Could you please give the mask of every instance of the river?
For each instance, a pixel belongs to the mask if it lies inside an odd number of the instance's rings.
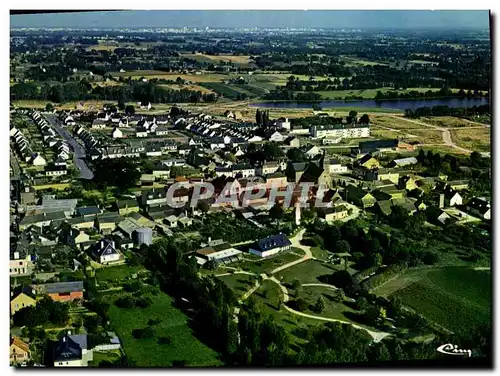
[[[489,104],[489,98],[473,98],[469,99],[463,98],[437,98],[435,99],[398,100],[378,101],[370,99],[365,100],[347,101],[330,100],[317,102],[278,101],[272,101],[253,103],[249,104],[250,107],[279,108],[310,108],[315,104],[319,104],[323,109],[328,108],[376,108],[392,110],[396,110],[415,109],[421,107],[429,107],[441,105],[445,105],[451,107],[469,107]]]

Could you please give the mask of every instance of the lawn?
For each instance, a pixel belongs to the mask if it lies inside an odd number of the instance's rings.
[[[357,312],[342,303],[334,300],[334,290],[330,288],[318,286],[307,286],[301,288],[300,298],[305,300],[310,305],[308,310],[304,313],[335,319],[350,321],[344,314],[344,312]],[[319,297],[322,297],[325,304],[323,311],[319,313],[312,310]]]
[[[324,321],[309,318],[296,315],[288,311],[284,308],[278,309],[279,300],[282,299],[282,293],[279,286],[275,283],[266,279],[262,284],[251,296],[256,301],[260,304],[261,312],[265,314],[265,317],[270,316],[277,324],[281,326],[287,331],[291,338],[291,349],[297,351],[297,345],[306,343],[305,334],[307,328],[324,325]]]
[[[370,117],[370,122],[372,126],[379,126],[398,130],[413,129],[417,129],[415,128],[421,129],[423,126],[406,121],[402,120],[397,117],[391,116],[375,115]]]
[[[229,288],[233,290],[238,297],[243,295],[254,286],[256,281],[255,277],[245,274],[231,274],[233,275],[221,276],[217,277],[225,283]]]
[[[313,283],[323,283],[317,278],[320,276],[330,274],[337,270],[335,266],[331,265],[327,265],[315,260],[309,260],[298,264],[290,268],[284,270],[276,274],[279,280],[282,277],[283,282],[290,283],[296,279],[298,279],[302,284]]]
[[[231,266],[241,268],[242,270],[252,272],[258,274],[264,273],[269,274],[273,270],[287,263],[289,263],[299,259],[303,256],[303,252],[299,249],[295,249],[290,252],[279,254],[275,256],[262,259],[257,259],[247,260],[240,262],[231,264]],[[301,252],[300,255],[294,254]]]
[[[465,119],[449,116],[438,116],[434,117],[424,117],[419,120],[421,121],[430,124],[442,127],[454,127],[452,128],[461,127],[466,127],[477,126],[479,125]]]
[[[98,367],[101,362],[106,361],[113,363],[117,361],[121,358],[121,354],[118,349],[113,351],[98,352],[93,352],[93,359],[89,364],[90,367]]]
[[[202,366],[215,366],[222,365],[217,353],[199,341],[193,334],[188,324],[188,317],[172,305],[171,297],[163,293],[156,296],[151,296],[153,303],[149,308],[142,308],[123,309],[111,304],[110,311],[111,325],[119,337],[125,353],[130,361],[134,362],[137,367],[160,367],[171,366],[173,362],[184,361],[187,366],[197,367]],[[149,319],[161,320],[158,324],[153,326],[155,333],[154,338],[136,339],[132,336],[133,329],[146,328]],[[171,338],[171,344],[158,344],[158,338],[167,336]]]
[[[440,144],[444,143],[442,136],[442,132],[438,130],[428,129],[413,129],[408,131],[405,135],[405,141],[417,141],[423,144]],[[410,137],[415,136],[417,137]]]
[[[453,140],[458,146],[475,151],[484,152],[490,152],[491,148],[491,132],[490,128],[479,128],[469,129],[465,128],[463,129],[457,129],[450,131]]]
[[[136,273],[142,270],[146,270],[141,266],[137,266],[122,265],[118,266],[104,267],[95,270],[95,275],[98,281],[109,282],[114,282],[118,280],[124,280]]]
[[[480,271],[465,267],[450,267],[424,269],[414,272],[391,281],[374,290],[377,295],[390,296],[399,296],[402,300],[403,304],[417,311],[427,318],[448,329],[454,331],[470,329],[474,325],[487,323],[491,321],[491,306],[492,302],[491,287],[491,272],[483,270]]]

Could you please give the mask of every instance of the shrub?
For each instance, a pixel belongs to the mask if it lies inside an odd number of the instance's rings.
[[[171,338],[168,336],[163,336],[158,339],[158,344],[163,345],[167,345],[171,344]]]
[[[132,336],[137,339],[141,339],[154,337],[154,330],[152,327],[148,326],[149,327],[141,328],[140,328],[132,330]]]

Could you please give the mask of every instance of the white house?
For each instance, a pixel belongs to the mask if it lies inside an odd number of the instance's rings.
[[[280,234],[267,237],[259,240],[250,248],[249,252],[260,257],[267,257],[278,253],[282,251],[287,250],[291,248],[291,243],[289,239],[285,235],[280,233]]]
[[[111,133],[112,138],[123,138],[123,132],[119,129],[115,127],[115,129],[114,127]]]
[[[313,147],[308,148],[306,152],[304,153],[310,158],[312,158],[318,155],[322,152],[320,148],[316,146],[311,146]]]
[[[348,170],[347,166],[342,165],[341,162],[335,159],[331,159],[328,166],[330,174],[335,174],[346,173]]]
[[[102,239],[96,246],[93,251],[93,254],[96,260],[102,264],[106,264],[111,262],[115,262],[120,260],[120,254],[116,249],[114,241],[107,239]]]
[[[31,159],[31,163],[35,166],[44,166],[46,165],[46,161],[42,156],[37,153],[36,153],[32,155]]]

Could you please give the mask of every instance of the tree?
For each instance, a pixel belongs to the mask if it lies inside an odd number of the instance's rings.
[[[349,117],[354,120],[356,117],[358,113],[356,112],[358,111],[351,110],[349,113]]]
[[[313,308],[314,312],[319,313],[321,313],[323,310],[325,306],[324,300],[320,295],[317,300]]]
[[[469,157],[471,162],[472,166],[476,166],[476,167],[481,165],[481,162],[482,158],[480,153],[476,151],[473,151]]]
[[[120,98],[118,101],[118,109],[122,111],[125,109],[125,104],[124,100]]]
[[[345,240],[340,240],[335,243],[335,252],[338,253],[349,253],[350,251],[350,247],[349,243]]]
[[[322,107],[320,106],[321,105],[316,103],[312,105],[312,109],[315,111],[321,111],[322,109]]]
[[[197,205],[198,209],[203,213],[206,214],[209,210],[210,209],[209,205],[207,201],[199,201]]]
[[[285,214],[284,210],[282,206],[278,204],[276,204],[270,209],[269,214],[269,216],[279,222],[280,220],[284,218]]]
[[[363,114],[359,120],[359,123],[364,124],[369,124],[370,120],[368,115],[367,114]]]
[[[419,163],[424,164],[426,159],[425,152],[423,149],[420,149],[418,154],[416,158]]]
[[[132,105],[127,105],[125,108],[125,114],[127,115],[131,115],[135,114],[135,107]]]
[[[50,103],[47,103],[45,109],[46,112],[53,112],[54,110],[54,105]]]
[[[256,123],[259,125],[263,124],[262,123],[262,115],[260,110],[258,108],[256,111]]]

